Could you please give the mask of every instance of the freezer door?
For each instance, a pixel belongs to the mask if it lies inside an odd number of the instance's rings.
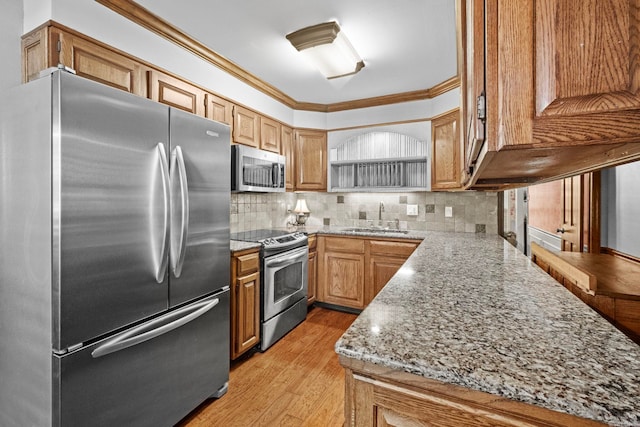
[[[171,219],[170,284],[169,299],[170,307],[183,303],[229,285],[230,249],[229,245],[230,177],[230,131],[227,125],[209,120],[172,108],[170,112],[171,172]]]
[[[93,339],[146,317],[166,310],[168,306],[168,280],[163,255],[168,253],[169,193],[168,160],[168,107],[70,74],[57,72],[53,77],[52,190],[54,350],[60,350]]]
[[[54,426],[172,426],[228,382],[229,370],[229,290],[224,291],[176,310],[138,327],[61,357],[54,356]]]

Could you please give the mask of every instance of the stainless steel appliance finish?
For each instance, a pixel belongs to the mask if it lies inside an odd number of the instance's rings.
[[[279,230],[256,230],[232,234],[232,239],[261,243],[261,335],[260,348],[263,352],[306,318],[307,310],[308,276],[308,237],[303,233],[297,232],[291,233]]]
[[[285,192],[285,166],[286,158],[279,154],[247,146],[234,144],[232,147],[232,180],[231,189],[235,192]]]
[[[208,397],[224,392],[228,380],[229,310],[229,245],[230,134],[228,126],[191,115],[63,72],[50,75],[6,93],[0,116],[0,334],[3,347],[0,357],[0,425],[172,425]]]

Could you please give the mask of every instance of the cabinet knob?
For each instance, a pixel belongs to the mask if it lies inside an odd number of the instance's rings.
[[[556,232],[557,231],[559,233],[565,233],[566,231],[563,227],[561,228],[557,228]]]

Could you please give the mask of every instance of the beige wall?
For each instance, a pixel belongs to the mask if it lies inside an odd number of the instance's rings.
[[[314,227],[326,225],[343,226],[365,226],[372,223],[379,225],[379,206],[382,201],[385,208],[381,215],[384,226],[395,226],[395,219],[399,219],[401,227],[413,230],[442,231],[497,234],[497,193],[467,192],[372,193],[308,193],[269,193],[265,194],[245,193],[231,194],[231,232],[274,227],[284,227],[294,216],[286,211],[293,207],[298,198],[305,198],[311,212],[307,224]],[[405,209],[407,204],[418,204],[418,216],[408,216]],[[444,217],[446,206],[452,207],[453,216],[449,218]]]

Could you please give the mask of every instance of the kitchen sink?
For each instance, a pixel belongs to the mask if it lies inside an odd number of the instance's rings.
[[[396,233],[407,234],[409,230],[402,230],[386,228],[364,227],[354,227],[350,228],[347,228],[342,231],[348,232],[361,233]]]

